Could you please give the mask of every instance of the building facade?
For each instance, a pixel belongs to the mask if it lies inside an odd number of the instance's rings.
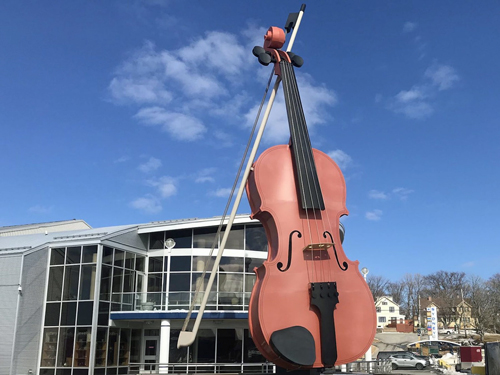
[[[262,224],[245,216],[238,216],[230,233],[196,341],[188,348],[177,349],[177,339],[192,301],[199,305],[216,255],[220,238],[216,237],[220,218],[180,220],[103,228],[98,228],[50,223],[36,229],[29,226],[0,228],[0,323],[0,375],[25,374],[56,375],[105,375],[126,374],[131,371],[174,372],[215,372],[217,366],[224,366],[225,372],[267,372],[265,361],[254,345],[248,330],[248,302],[255,279],[254,268],[260,266],[267,257],[267,241]],[[215,238],[217,250],[209,256]],[[53,230],[56,226],[65,230]],[[196,295],[197,287],[202,291]]]
[[[391,296],[383,296],[378,298],[375,302],[377,319],[377,328],[383,328],[392,323],[399,324],[404,323],[405,317],[404,315],[400,314],[400,306],[395,302],[393,300]]]

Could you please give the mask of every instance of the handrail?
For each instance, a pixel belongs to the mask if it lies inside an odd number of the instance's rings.
[[[262,374],[271,374],[276,372],[276,366],[272,363],[268,362],[256,363],[155,363],[135,362],[133,363],[129,363],[127,374],[131,375],[136,374],[159,374],[161,369],[166,373],[172,374],[187,373],[191,374],[196,373],[208,373],[207,370],[211,368],[213,369],[213,373],[248,373],[252,372]],[[149,367],[149,369],[144,369],[145,367]]]

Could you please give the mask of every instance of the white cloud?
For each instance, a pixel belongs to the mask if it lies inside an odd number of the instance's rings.
[[[162,208],[160,201],[154,196],[150,195],[146,195],[145,197],[138,198],[131,202],[130,201],[130,206],[135,209],[142,211],[145,213],[151,214],[161,212]]]
[[[112,97],[117,104],[128,104],[132,103],[143,104],[169,103],[173,97],[172,93],[165,89],[160,81],[152,78],[141,78],[135,79],[124,77],[114,77],[108,87]]]
[[[409,195],[415,191],[410,189],[399,187],[394,189],[393,189],[392,193],[398,198],[401,200],[407,200]]]
[[[327,153],[328,156],[333,159],[342,170],[344,170],[349,167],[352,163],[352,158],[347,154],[343,151],[338,149],[339,150],[334,150]]]
[[[197,173],[195,177],[195,182],[197,183],[214,182],[215,180],[213,176],[216,170],[216,168],[205,168]]]
[[[44,214],[52,212],[53,208],[53,206],[46,206],[40,205],[36,205],[31,207],[28,209],[29,212],[39,214]]]
[[[424,76],[432,80],[433,85],[437,87],[439,91],[446,90],[452,88],[460,79],[454,68],[448,65],[433,65],[427,69]]]
[[[176,179],[168,176],[164,176],[159,178],[150,180],[148,182],[149,185],[155,187],[157,191],[161,198],[167,198],[176,194],[177,192],[177,184]]]
[[[115,162],[113,163],[123,163],[131,159],[129,158],[131,157],[126,156],[122,156],[117,159],[113,161]]]
[[[231,188],[220,188],[216,190],[209,193],[209,195],[217,197],[227,198],[231,192]]]
[[[373,211],[366,212],[365,217],[367,219],[371,221],[380,221],[383,213],[382,211],[378,209],[374,209]]]
[[[134,117],[145,124],[150,125],[159,125],[162,130],[170,134],[173,138],[181,140],[192,141],[201,138],[202,134],[206,132],[206,128],[198,118],[182,113],[170,112],[163,108],[159,107],[148,107],[140,110]]]
[[[368,194],[369,198],[373,199],[377,199],[384,200],[389,199],[389,196],[385,193],[381,191],[374,190],[370,190]]]
[[[403,27],[403,32],[406,33],[414,31],[417,27],[417,23],[413,22],[406,22]]]
[[[396,113],[400,113],[411,119],[423,119],[432,115],[435,111],[433,101],[440,91],[448,90],[454,86],[460,79],[454,68],[450,66],[434,64],[426,70],[420,84],[415,85],[409,90],[402,90],[391,99],[389,101],[388,108]]]
[[[157,159],[151,156],[147,162],[140,165],[139,165],[138,169],[142,172],[147,173],[149,173],[156,170],[161,167],[162,163],[161,160]]]

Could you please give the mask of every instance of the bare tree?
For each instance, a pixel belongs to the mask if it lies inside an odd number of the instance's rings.
[[[389,282],[389,280],[382,276],[378,276],[374,275],[375,276],[367,276],[367,283],[373,296],[374,300],[382,296],[387,295],[387,289]]]
[[[491,327],[494,333],[500,333],[500,273],[497,273],[488,280],[486,284],[489,295],[491,299],[492,307],[492,316]]]
[[[407,317],[411,319],[419,317],[419,297],[421,294],[424,287],[424,277],[419,274],[405,274],[401,280],[400,283],[402,287],[402,296],[401,305],[402,309]]]
[[[468,301],[471,306],[471,315],[476,331],[480,336],[482,342],[484,338],[484,334],[488,327],[494,325],[494,319],[496,310],[494,308],[494,299],[487,287],[486,282],[481,278],[477,276],[470,276],[468,280],[467,297]]]

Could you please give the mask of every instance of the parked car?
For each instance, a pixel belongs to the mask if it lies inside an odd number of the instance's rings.
[[[458,333],[452,328],[444,328],[442,329],[438,329],[438,333],[441,334],[451,334]]]
[[[429,365],[429,361],[424,359],[418,358],[414,355],[410,353],[406,352],[399,354],[395,354],[389,357],[391,364],[393,370],[397,369],[401,367],[405,367],[416,368],[417,370],[421,370],[425,368],[425,367]]]
[[[399,351],[379,351],[377,355],[377,360],[386,359],[387,359],[391,356],[397,354],[403,354],[407,352],[401,350]]]

